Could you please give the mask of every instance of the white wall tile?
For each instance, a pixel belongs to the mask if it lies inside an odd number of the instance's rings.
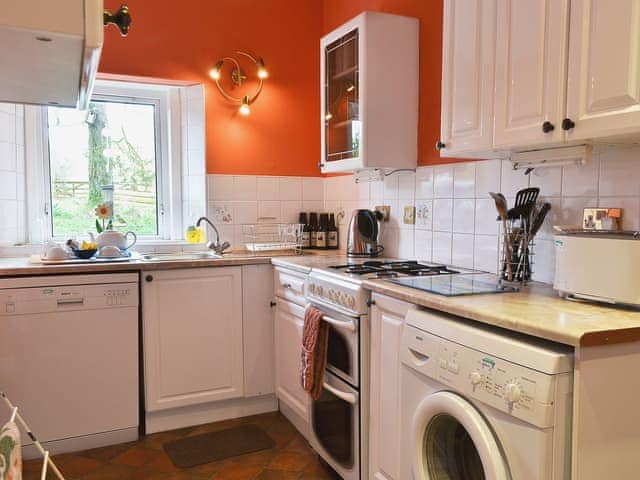
[[[538,281],[546,283],[553,283],[553,281],[555,270],[555,246],[553,240],[544,240],[540,239],[536,241],[535,250],[533,269],[532,279]]]
[[[398,199],[408,199],[413,200],[415,197],[415,190],[416,186],[414,173],[398,173]]]
[[[257,200],[257,180],[256,176],[248,175],[242,176],[233,176],[233,190],[231,200]]]
[[[302,178],[302,200],[318,200],[320,201],[324,199],[324,193],[323,189],[324,179],[320,178]]]
[[[455,198],[453,201],[453,233],[467,233],[474,234],[475,210],[475,200],[472,198]]]
[[[449,165],[444,165],[442,166],[438,166],[434,168],[434,198],[453,198],[453,166]]]
[[[226,200],[228,201],[233,199],[233,193],[234,189],[233,176],[227,175],[208,175],[208,200]]]
[[[235,216],[233,202],[229,201],[216,200],[208,202],[208,216],[216,225],[221,224],[234,224]]]
[[[640,183],[637,178],[640,178],[640,149],[635,148],[633,149],[618,149],[601,152],[600,157],[599,192],[600,196],[640,196]]]
[[[376,181],[370,183],[370,198],[373,203],[374,204],[378,203],[382,203],[384,196],[384,181]]]
[[[475,233],[485,235],[494,235],[498,234],[499,226],[497,219],[498,214],[497,213],[494,200],[490,198],[478,198],[475,203]]]
[[[383,182],[383,196],[384,200],[391,200],[398,199],[399,189],[399,184],[398,175],[385,176]]]
[[[433,209],[433,200],[421,199],[423,200],[416,200],[415,207],[416,208],[415,215],[415,230],[432,230],[433,224],[433,219],[432,215]]]
[[[387,228],[383,230],[382,239],[382,245],[384,248],[384,256],[393,257],[399,257],[399,253],[400,233],[399,229],[393,228]]]
[[[452,239],[452,264],[456,266],[468,268],[473,268],[474,260],[474,234],[458,234],[454,233]]]
[[[497,273],[498,265],[498,247],[499,237],[496,235],[476,235],[474,239],[474,268],[482,271],[486,271],[492,273]]]
[[[562,201],[561,197],[539,197],[539,204],[547,202],[551,204],[551,210],[547,213],[542,225],[536,236],[537,239],[545,239],[549,240],[552,239],[555,232],[552,226],[564,224],[561,220],[562,206]]]
[[[511,161],[507,160],[502,161],[501,184],[501,191],[505,197],[514,197],[518,191],[528,186],[528,176],[524,174],[524,170],[514,170]]]
[[[302,201],[302,180],[297,177],[281,177],[279,180],[279,192],[280,200],[289,200]]]
[[[433,202],[433,227],[434,231],[452,232],[453,203],[453,199],[444,199],[436,198]]]
[[[597,155],[593,155],[590,161],[587,165],[573,165],[563,167],[562,178],[562,197],[573,196],[596,196],[598,192],[599,159]]]
[[[252,224],[257,222],[258,210],[258,201],[237,201],[233,203],[233,220],[235,224]]]
[[[280,198],[279,183],[279,177],[261,176],[257,178],[257,200],[277,200]]]
[[[433,261],[438,263],[451,264],[452,255],[452,233],[437,232],[433,231]]]
[[[475,186],[475,194],[476,198],[483,198],[488,197],[488,192],[496,192],[500,191],[501,177],[501,170],[502,164],[500,160],[484,160],[476,162],[475,167],[476,171]]]
[[[559,225],[570,226],[581,228],[583,216],[583,208],[596,207],[598,202],[597,197],[562,197],[561,210],[556,217]]]
[[[281,201],[262,201],[258,203],[258,222],[267,223],[275,223],[280,221],[281,207]]]
[[[434,180],[434,167],[419,167],[416,171],[415,179],[416,189],[415,197],[421,199],[428,199],[433,198]]]
[[[418,260],[427,261],[432,261],[432,245],[433,235],[432,231],[428,230],[417,230],[416,228],[414,236],[414,255]]]
[[[281,201],[281,210],[280,221],[284,223],[297,223],[299,219],[299,213],[303,211],[302,206],[302,201],[297,201]]]
[[[539,187],[541,195],[550,196],[557,196],[561,195],[562,187],[562,168],[544,168],[534,169],[529,176],[529,183],[531,187]]]
[[[470,162],[468,163],[462,163],[454,166],[454,198],[473,198],[475,195],[475,162]]]
[[[415,257],[414,252],[414,239],[413,230],[409,230],[404,232],[399,232],[398,247],[398,252],[397,256],[404,259],[412,259]]]

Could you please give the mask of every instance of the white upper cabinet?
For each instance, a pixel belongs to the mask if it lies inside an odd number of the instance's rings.
[[[438,146],[443,157],[479,157],[506,156],[511,152],[578,144],[593,141],[637,142],[640,134],[640,0],[617,0],[613,3],[602,0],[497,0],[477,2],[472,0],[446,0],[443,30],[442,136]]]
[[[564,117],[568,15],[569,9],[568,0],[497,0],[497,31],[496,54],[494,148],[505,149],[531,144],[558,143],[564,140],[561,124]]]
[[[441,139],[437,146],[441,151],[442,156],[455,156],[490,151],[492,147],[493,99],[495,42],[495,17],[496,11],[495,0],[446,0],[444,6],[444,27],[443,50]]]
[[[322,172],[348,172],[368,168],[414,168],[417,164],[417,146],[419,58],[419,21],[414,18],[375,12],[364,12],[321,39],[321,158],[320,165]]]
[[[640,133],[640,0],[618,0],[611,2],[600,0],[572,0],[569,49],[567,118],[576,125],[567,131],[567,139],[574,140],[617,135],[636,134]]]

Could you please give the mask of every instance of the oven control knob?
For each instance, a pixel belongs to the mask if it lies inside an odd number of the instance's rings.
[[[509,403],[516,403],[521,399],[522,393],[520,388],[517,384],[513,383],[508,383],[505,388],[506,396]]]
[[[315,291],[318,296],[322,296],[323,294],[323,287],[321,286],[317,286],[315,289]]]
[[[482,380],[482,376],[479,372],[475,371],[473,371],[470,375],[470,379],[473,386],[478,385]]]
[[[309,285],[308,289],[311,294],[315,293],[315,284],[309,284]]]
[[[348,295],[346,299],[346,304],[349,308],[353,308],[355,305],[355,299],[352,295]]]

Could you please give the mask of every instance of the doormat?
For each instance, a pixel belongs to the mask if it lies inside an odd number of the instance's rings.
[[[179,468],[187,468],[262,450],[273,448],[275,443],[264,431],[255,425],[250,424],[229,429],[192,436],[164,443],[163,447],[175,466]]]

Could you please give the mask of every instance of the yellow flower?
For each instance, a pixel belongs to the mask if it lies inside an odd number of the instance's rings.
[[[105,204],[98,205],[95,209],[95,215],[99,218],[103,219],[110,218],[112,215],[112,210],[110,206],[110,205],[105,203]]]

